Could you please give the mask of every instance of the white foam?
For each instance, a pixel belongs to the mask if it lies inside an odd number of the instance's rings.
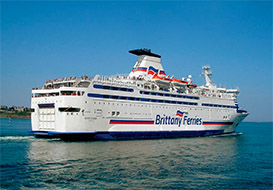
[[[0,139],[0,141],[32,141],[37,139],[33,136],[1,136]]]
[[[234,133],[226,134],[211,136],[214,137],[225,137],[238,136],[244,134],[241,132],[236,132]]]

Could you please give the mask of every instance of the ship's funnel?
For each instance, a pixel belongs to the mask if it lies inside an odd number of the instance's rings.
[[[161,58],[161,56],[153,53],[152,54],[151,49],[149,49],[143,48],[145,49],[141,49],[131,50],[128,52],[138,56],[145,55],[154,57]]]
[[[161,56],[156,54],[152,53],[150,49],[138,49],[134,50],[131,50],[128,52],[138,56],[138,59],[132,70],[129,75],[130,78],[137,78],[141,77],[151,79],[153,75],[157,74],[160,75],[165,75],[164,69],[163,68],[161,64]]]

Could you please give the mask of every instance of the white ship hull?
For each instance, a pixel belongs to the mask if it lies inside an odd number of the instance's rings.
[[[109,139],[126,139],[149,138],[165,138],[202,136],[215,135],[234,132],[237,125],[248,115],[244,112],[238,111],[238,108],[234,107],[234,101],[215,98],[198,97],[200,100],[195,100],[172,97],[156,97],[149,95],[144,95],[140,96],[139,91],[131,92],[119,92],[111,93],[112,96],[124,97],[139,98],[140,100],[125,100],[97,97],[89,97],[95,94],[106,94],[104,90],[93,89],[86,92],[87,96],[79,96],[37,97],[32,99],[32,108],[38,110],[31,114],[33,134],[40,137],[60,137],[64,139]],[[219,105],[229,105],[234,108],[207,107],[201,105],[209,101]],[[80,108],[80,111],[60,111],[60,108]],[[181,105],[177,103],[181,101],[190,104],[198,104],[196,105]],[[178,111],[185,112],[182,117],[176,115]],[[151,100],[166,101],[166,103],[150,102]],[[147,102],[140,99],[151,99]],[[65,90],[61,88],[60,91]]]

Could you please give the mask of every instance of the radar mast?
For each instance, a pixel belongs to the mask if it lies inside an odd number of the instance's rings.
[[[210,71],[210,67],[208,64],[207,66],[203,66],[202,69],[206,72],[201,74],[205,76],[206,84],[205,86],[209,87],[213,87],[215,85],[212,84],[211,75],[212,77],[212,72]]]

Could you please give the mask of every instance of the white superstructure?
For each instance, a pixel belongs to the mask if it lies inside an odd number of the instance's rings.
[[[63,139],[82,139],[95,140],[102,139],[109,140],[116,139],[161,138],[186,137],[216,135],[220,134],[233,133],[238,125],[248,114],[245,110],[240,110],[236,101],[239,91],[238,89],[231,89],[219,88],[211,82],[211,74],[209,66],[203,66],[206,84],[200,87],[192,83],[192,78],[190,75],[186,78],[178,79],[166,75],[161,63],[161,56],[157,55],[146,49],[136,49],[129,52],[138,56],[138,60],[128,76],[117,76],[109,77],[97,75],[93,78],[85,76],[80,78],[74,77],[70,77],[46,81],[45,85],[40,89],[32,89],[32,97],[31,106],[34,110],[31,116],[32,122],[32,133],[38,137],[59,137]]]

